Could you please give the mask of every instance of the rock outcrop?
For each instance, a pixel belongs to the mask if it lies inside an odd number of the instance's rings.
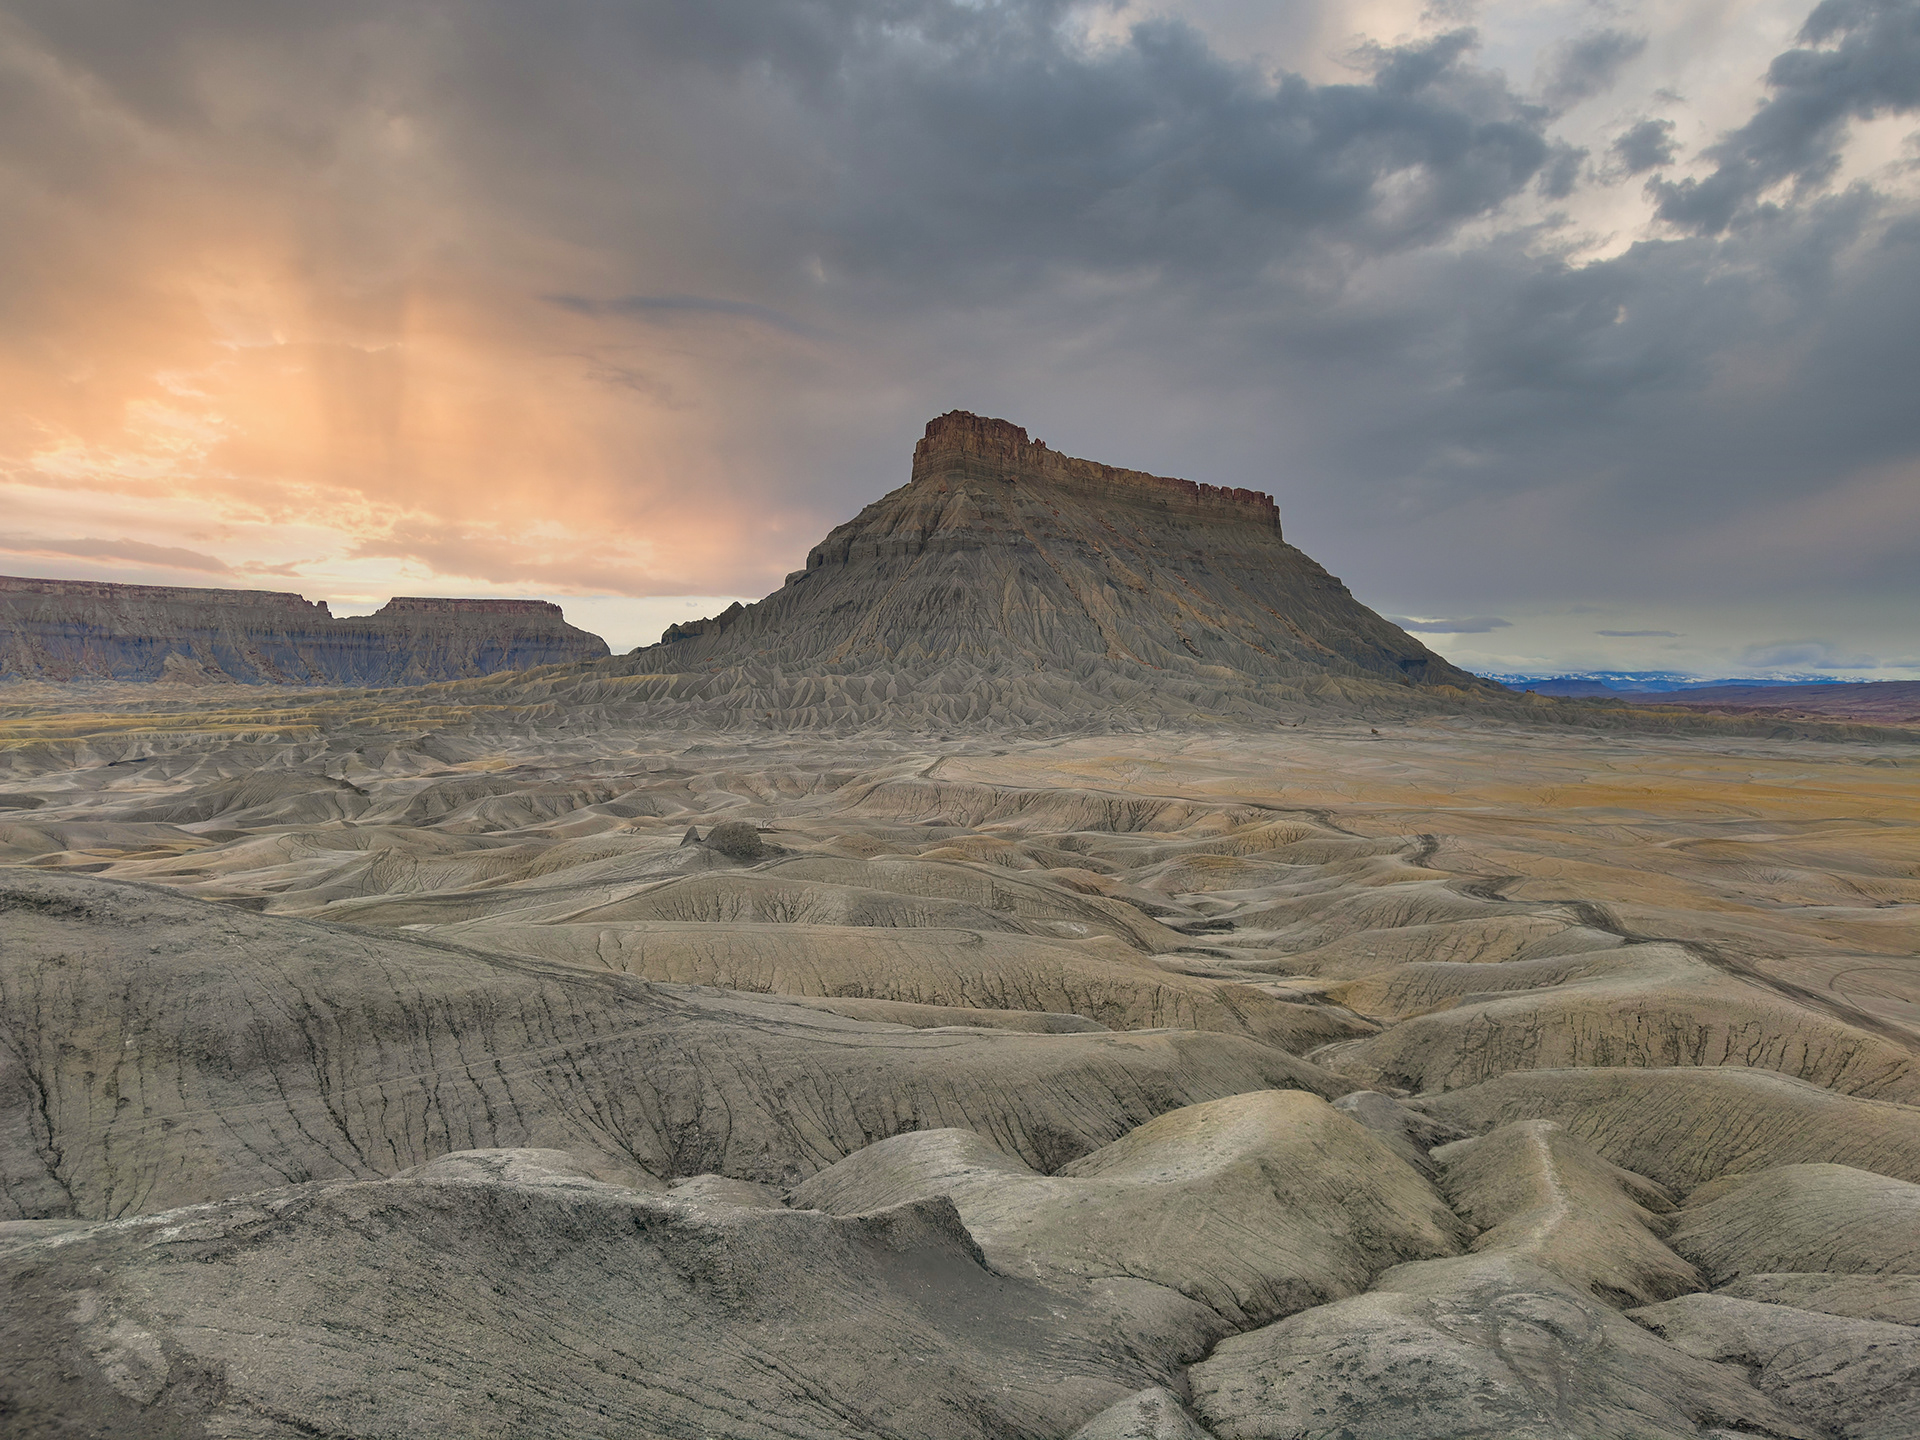
[[[1453,1440],[1467,1436],[1498,1436],[1505,1440],[1568,1440],[1572,1437],[1634,1437],[1638,1440],[1692,1440],[1714,1432],[1811,1440],[1818,1434],[1750,1386],[1737,1368],[1712,1364],[1693,1351],[1662,1345],[1632,1323],[1549,1273],[1509,1253],[1407,1263],[1380,1276],[1371,1292],[1302,1312],[1258,1331],[1229,1338],[1190,1372],[1195,1408],[1207,1429],[1224,1440],[1294,1440],[1307,1436],[1362,1440]]]
[[[552,1440],[591,1435],[779,1440],[1042,1440],[1172,1374],[1164,1358],[1140,1354],[1094,1301],[988,1271],[949,1202],[937,1201],[855,1219],[739,1205],[604,1182],[571,1155],[539,1148],[455,1153],[380,1180],[310,1182],[130,1221],[56,1230],[28,1225],[0,1237],[0,1268],[12,1282],[0,1320],[0,1394],[9,1437],[251,1436],[266,1440],[397,1435]]]
[[[1505,696],[1503,688],[1463,672],[1360,603],[1339,580],[1283,539],[1278,508],[1267,494],[1145,474],[1059,454],[1011,423],[956,411],[931,422],[915,450],[910,480],[832,531],[771,597],[667,630],[661,643],[600,667],[554,692],[571,703],[638,702],[673,723],[898,724],[1070,724],[1081,729],[1212,718],[1272,719],[1276,708],[1360,701],[1404,708]]]
[[[419,684],[603,657],[609,653],[603,640],[566,623],[560,607],[544,601],[397,597],[372,616],[335,619],[324,601],[312,602],[289,592],[125,585],[101,582],[0,577],[0,678],[64,681],[94,679],[212,683],[383,686]]]
[[[1825,1433],[1847,1440],[1903,1440],[1920,1430],[1920,1333],[1910,1326],[1835,1316],[1715,1294],[1693,1294],[1631,1312],[1632,1318],[1685,1355],[1716,1363],[1721,1371],[1744,1370],[1756,1388],[1791,1411],[1819,1419]]]
[[[910,481],[833,530],[778,592],[759,603],[672,630],[648,656],[675,666],[754,662],[819,672],[883,669],[926,674],[961,660],[1008,676],[1038,668],[1078,675],[1105,668],[1123,674],[1244,684],[1335,677],[1497,691],[1451,665],[1354,599],[1340,582],[1283,539],[1278,508],[1268,495],[1146,474],[1061,455],[1008,422],[955,412],[931,421],[915,450]]]

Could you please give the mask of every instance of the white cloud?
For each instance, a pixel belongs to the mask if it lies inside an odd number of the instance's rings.
[[[1443,634],[1479,634],[1510,627],[1512,622],[1498,617],[1482,616],[1454,618],[1395,617],[1385,617],[1409,632]]]

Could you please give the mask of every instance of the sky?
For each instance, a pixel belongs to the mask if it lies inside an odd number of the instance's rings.
[[[0,573],[297,591],[359,614],[398,594],[545,596],[625,650],[671,623],[770,592],[828,529],[901,482],[925,420],[956,407],[1012,420],[1066,453],[1276,496],[1288,538],[1452,660],[1483,672],[1634,670],[1920,679],[1920,0],[1126,0],[439,0],[0,0]]]

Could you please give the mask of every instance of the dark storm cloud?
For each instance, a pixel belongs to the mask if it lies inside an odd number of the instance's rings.
[[[1540,192],[1551,199],[1564,199],[1574,192],[1581,177],[1582,169],[1589,153],[1586,149],[1563,145],[1555,145],[1540,178]]]
[[[896,38],[861,50],[832,82],[808,96],[833,139],[837,183],[822,188],[809,226],[838,273],[908,283],[920,294],[957,292],[971,283],[1039,284],[1066,272],[1151,270],[1216,286],[1244,280],[1314,244],[1337,243],[1378,254],[1442,239],[1463,221],[1492,212],[1529,184],[1547,160],[1546,117],[1473,63],[1470,31],[1363,53],[1371,74],[1365,83],[1316,85],[1289,74],[1272,83],[1252,68],[1223,61],[1192,29],[1165,21],[1137,26],[1123,45],[1087,52],[1060,30],[1036,23],[1051,7],[921,7],[898,20]]]
[[[806,324],[772,294],[799,291],[800,266],[811,261],[860,292],[844,304],[900,303],[890,285],[927,299],[1054,282],[1063,273],[1155,273],[1232,285],[1323,244],[1376,255],[1434,242],[1521,194],[1549,163],[1548,112],[1475,63],[1471,30],[1355,52],[1363,79],[1325,85],[1222,58],[1195,30],[1169,19],[1140,24],[1114,45],[1086,47],[1070,19],[1085,8],[1053,0],[977,5],[947,0],[740,0],[443,4],[239,5],[192,0],[159,13],[141,5],[20,3],[17,11],[80,74],[93,73],[148,119],[186,135],[218,134],[228,164],[250,155],[317,167],[334,187],[353,178],[352,125],[399,115],[442,162],[434,182],[455,200],[583,244],[738,280],[714,306]],[[1593,84],[1617,41],[1588,36],[1565,59],[1559,86]],[[633,307],[693,305],[714,289],[644,285]],[[339,187],[343,203],[376,198]]]
[[[1706,153],[1718,167],[1704,179],[1653,183],[1661,217],[1677,226],[1706,233],[1718,233],[1773,186],[1790,180],[1802,188],[1824,182],[1840,165],[1842,139],[1849,121],[1910,112],[1920,106],[1920,0],[1822,0],[1798,35],[1802,45],[1775,58],[1766,78],[1772,94],[1745,126],[1725,137]]]
[[[419,267],[487,277],[483,308],[523,350],[580,357],[587,377],[645,417],[714,415],[712,474],[735,477],[696,507],[703,522],[798,493],[815,519],[838,519],[896,480],[917,425],[954,406],[1004,414],[1076,453],[1280,493],[1290,532],[1377,605],[1453,613],[1427,633],[1480,634],[1531,599],[1775,595],[1837,575],[1877,597],[1912,595],[1920,510],[1902,479],[1920,458],[1920,227],[1906,198],[1828,184],[1853,122],[1920,104],[1920,0],[1831,0],[1810,14],[1795,48],[1774,60],[1749,122],[1718,138],[1689,179],[1666,117],[1575,132],[1578,102],[1605,92],[1616,116],[1686,115],[1680,98],[1624,94],[1645,37],[1609,29],[1550,44],[1531,96],[1482,59],[1469,30],[1359,49],[1342,84],[1240,62],[1177,21],[1157,20],[1090,44],[1063,0],[970,4],[925,0],[553,0],[549,3],[123,4],[13,0],[11,29],[47,60],[21,70],[52,99],[0,130],[0,149],[38,146],[32,204],[77,221],[0,228],[0,305],[42,306],[67,252],[111,251],[124,191],[85,209],[96,178],[185,154],[196,177],[236,177],[229,215],[281,215],[300,269],[341,273],[340,292],[370,307]],[[1575,203],[1624,172],[1659,177],[1660,226],[1609,241],[1540,214]],[[757,573],[782,574],[817,536],[798,521],[763,538]],[[629,444],[608,442],[599,463],[610,491],[649,483]],[[108,96],[146,129],[127,135],[79,118],[80,97]],[[479,532],[451,513],[427,516],[450,558]],[[73,283],[127,271],[105,261]]]
[[[1610,89],[1622,68],[1646,49],[1647,37],[1615,29],[1606,29],[1587,33],[1557,46],[1541,90],[1544,102],[1558,111]]]
[[[1638,174],[1673,164],[1678,154],[1672,137],[1675,126],[1671,120],[1648,118],[1636,123],[1612,142],[1610,150],[1629,174]]]

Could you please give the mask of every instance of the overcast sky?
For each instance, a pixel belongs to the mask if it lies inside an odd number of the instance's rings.
[[[1004,417],[1070,454],[1276,495],[1288,537],[1447,656],[1480,670],[1653,669],[1920,677],[1920,0],[1702,0],[954,3],[949,0],[330,0],[0,0],[0,572],[297,590],[351,612],[399,593],[548,595],[624,649],[677,618],[770,591],[828,528],[900,482],[925,420],[955,407]]]

